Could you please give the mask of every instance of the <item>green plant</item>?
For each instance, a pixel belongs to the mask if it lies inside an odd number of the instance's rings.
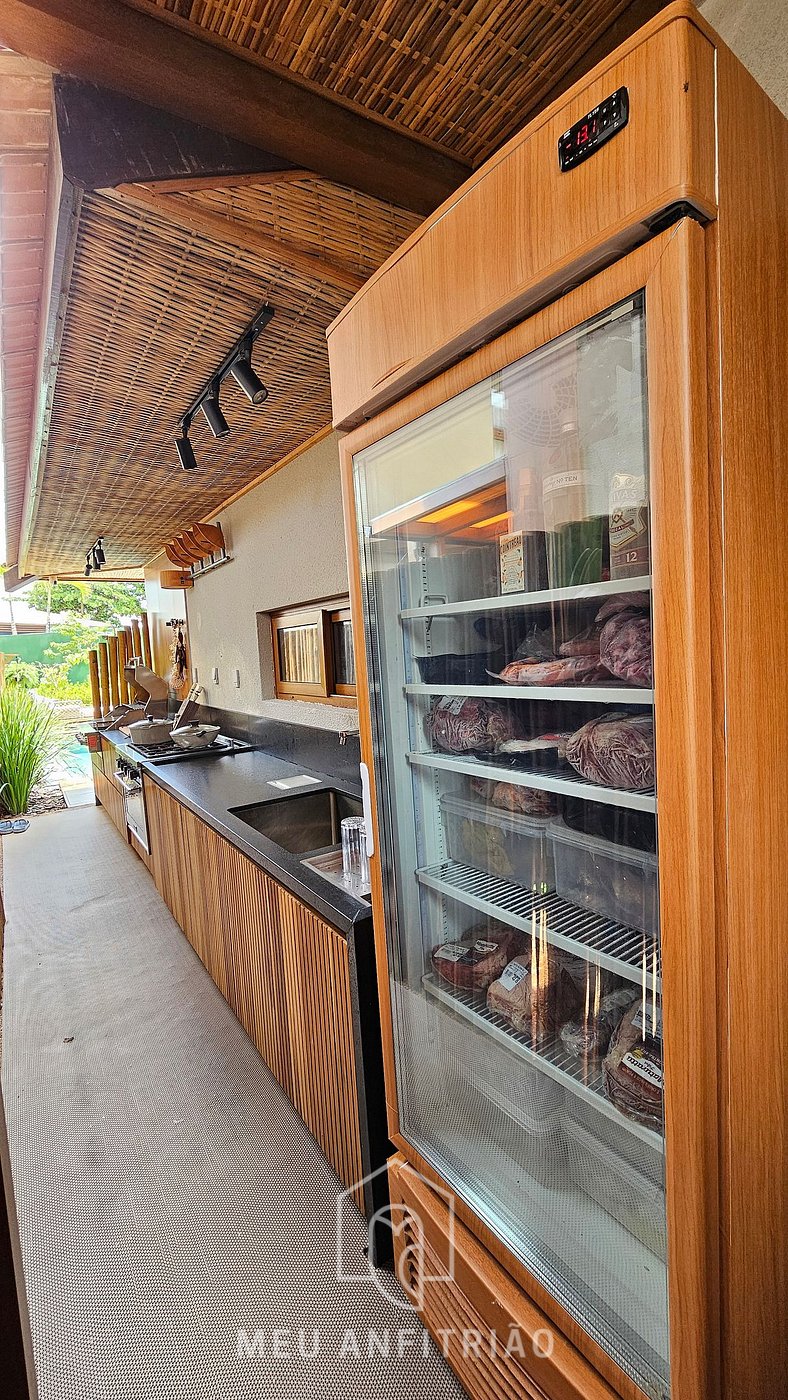
[[[40,668],[33,663],[17,659],[8,663],[5,668],[4,675],[5,682],[19,685],[26,689],[35,689],[40,676]]]
[[[7,812],[13,816],[21,815],[26,811],[32,789],[42,776],[55,744],[54,716],[51,710],[29,691],[18,685],[6,685],[0,695],[0,799]]]
[[[45,678],[36,685],[35,690],[38,695],[47,698],[87,706],[92,703],[91,689],[89,681],[74,682],[69,679],[65,670],[60,667],[50,667],[45,674]]]

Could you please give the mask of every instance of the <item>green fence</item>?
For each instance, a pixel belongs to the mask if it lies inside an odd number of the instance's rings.
[[[48,633],[27,633],[15,635],[5,634],[0,635],[0,651],[17,656],[23,661],[46,666],[57,664],[55,658],[45,655],[46,650],[55,642],[67,641],[66,635],[55,631]],[[88,666],[86,662],[81,662],[69,669],[68,679],[76,684],[88,678]]]

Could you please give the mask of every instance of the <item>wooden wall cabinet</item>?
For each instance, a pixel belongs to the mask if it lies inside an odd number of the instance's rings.
[[[170,911],[249,1036],[306,1123],[341,1180],[352,1187],[366,1175],[362,1157],[347,941],[233,846],[145,775],[144,788],[155,884]],[[360,1210],[366,1209],[363,1188],[353,1193]]]

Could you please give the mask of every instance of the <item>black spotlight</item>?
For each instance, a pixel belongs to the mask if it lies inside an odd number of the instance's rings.
[[[92,568],[89,555],[86,557],[85,576],[87,578],[89,578],[92,570]]]
[[[203,413],[214,437],[219,438],[230,432],[230,427],[221,409],[219,401],[219,387],[217,383],[213,388],[210,395],[200,405]]]
[[[94,566],[99,569],[104,566],[106,560],[103,548],[103,537],[99,537],[93,551],[94,555]]]
[[[182,469],[188,471],[196,469],[198,464],[196,458],[193,447],[188,436],[188,430],[185,426],[181,436],[175,439],[175,444],[180,463]]]
[[[245,355],[237,359],[230,367],[230,372],[251,403],[257,405],[262,403],[268,398],[268,391],[252,367],[249,357]]]

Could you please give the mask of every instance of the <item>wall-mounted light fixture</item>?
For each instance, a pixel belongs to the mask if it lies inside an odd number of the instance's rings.
[[[232,431],[219,402],[221,385],[227,376],[231,375],[253,405],[260,405],[268,398],[268,390],[252,367],[251,359],[253,344],[274,315],[274,309],[266,303],[235,342],[213,374],[193,400],[179,420],[180,433],[174,441],[182,470],[195,470],[198,464],[189,436],[189,431],[196,413],[201,410],[214,437],[222,437]]]
[[[106,562],[105,551],[104,553],[103,542],[104,537],[100,536],[89,549],[86,554],[86,560],[84,574],[88,579],[93,571],[98,572]]]

